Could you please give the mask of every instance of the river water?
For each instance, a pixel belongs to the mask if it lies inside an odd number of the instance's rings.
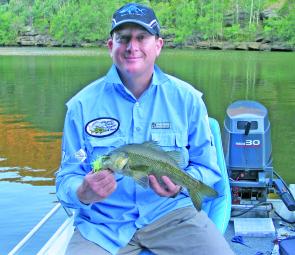
[[[0,217],[0,254],[6,254],[56,203],[54,183],[54,173],[58,167],[60,156],[60,147],[65,109],[64,103],[85,85],[105,74],[111,63],[107,50],[85,49],[0,48],[0,204],[1,208]],[[295,183],[295,58],[295,53],[224,51],[164,50],[159,58],[158,63],[163,70],[188,82],[204,93],[204,99],[207,105],[210,116],[216,118],[222,127],[226,109],[230,103],[240,99],[257,100],[266,106],[269,111],[273,149],[273,162],[275,170],[289,183]],[[28,246],[24,248],[20,254],[33,254],[61,221],[65,218],[65,214],[61,211]]]

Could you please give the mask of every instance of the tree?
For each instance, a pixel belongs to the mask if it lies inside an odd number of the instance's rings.
[[[32,26],[33,21],[32,8],[34,4],[34,0],[10,0],[9,5],[9,10],[20,18],[20,20],[23,24],[23,26]]]
[[[178,44],[184,45],[192,38],[214,41],[225,40],[237,41],[254,40],[257,32],[263,30],[264,34],[274,39],[278,37],[294,45],[295,38],[294,22],[295,4],[294,0],[188,0],[138,0],[134,2],[152,5],[159,19],[162,29],[162,33],[166,39]],[[26,26],[33,30],[44,34],[48,33],[63,45],[80,45],[86,42],[94,43],[106,40],[109,35],[112,12],[125,3],[130,2],[126,0],[14,0],[6,1],[0,0],[1,17],[0,30],[2,44],[16,44],[17,34],[27,30]],[[279,17],[263,20],[263,25],[260,19],[261,10],[270,9],[279,10]]]
[[[152,4],[153,7],[156,11],[157,16],[160,21],[160,23],[163,28],[164,34],[174,35],[174,43],[182,43],[190,37],[194,33],[196,26],[196,2],[189,0],[172,0],[170,1],[153,1]]]
[[[295,2],[293,1],[288,1],[282,9],[280,15],[277,17],[269,18],[269,19],[265,21],[264,30],[265,35],[269,36],[273,41],[277,40],[284,41],[291,46],[295,46],[295,29],[294,31],[295,23]]]
[[[49,30],[51,21],[54,15],[56,15],[59,9],[61,8],[63,1],[57,0],[49,0],[45,1],[41,0],[35,0],[32,12],[33,18],[33,24],[36,29],[37,29],[41,32],[45,32]]]
[[[79,45],[83,42],[94,42],[100,40],[105,40],[108,38],[113,10],[118,7],[118,2],[116,1],[111,2],[106,0],[90,0],[88,1],[84,1],[80,3],[79,1],[72,1],[62,6],[61,7],[51,20],[50,31],[53,37],[64,45]]]
[[[200,8],[199,8],[197,21],[196,25],[198,29],[202,34],[204,39],[206,40],[210,40],[215,41],[216,39],[220,40],[223,36],[224,31],[223,30],[223,18],[224,14],[223,13],[225,8],[226,2],[224,1],[212,1],[202,0],[200,4]]]
[[[0,33],[0,45],[8,45],[15,44],[16,39],[17,35],[17,31],[14,26],[17,24],[17,19],[12,12],[5,10],[3,9],[5,8],[0,8],[0,22],[1,26]]]

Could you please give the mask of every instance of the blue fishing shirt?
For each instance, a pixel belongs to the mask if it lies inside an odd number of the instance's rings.
[[[138,100],[133,95],[122,83],[114,64],[105,76],[87,86],[67,102],[67,113],[65,118],[62,147],[62,159],[60,167],[56,174],[57,196],[64,206],[77,209],[74,224],[85,238],[96,243],[114,255],[130,241],[136,230],[145,226],[174,210],[182,207],[193,206],[186,189],[175,198],[160,197],[150,188],[145,189],[139,185],[131,178],[116,174],[117,188],[108,198],[100,202],[87,205],[80,202],[77,196],[77,189],[82,184],[84,176],[91,171],[91,164],[97,157],[125,144],[136,143],[142,143],[146,141],[156,141],[165,150],[169,151],[176,150],[182,153],[182,169],[194,177],[212,187],[220,180],[220,173],[217,163],[215,146],[213,146],[207,111],[202,98],[202,94],[185,82],[164,73],[155,65],[151,84]],[[83,163],[74,157],[78,151],[85,151],[88,156]]]

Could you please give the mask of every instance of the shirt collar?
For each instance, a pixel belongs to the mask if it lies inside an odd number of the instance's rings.
[[[117,69],[115,65],[113,64],[106,75],[107,80],[109,83],[116,84],[120,84],[124,85],[123,84],[121,80],[117,71]]]
[[[154,67],[154,71],[152,81],[152,85],[160,85],[167,81],[168,79],[168,78],[156,64]]]

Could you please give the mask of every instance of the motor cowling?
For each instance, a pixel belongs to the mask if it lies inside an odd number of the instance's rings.
[[[240,100],[233,103],[227,108],[226,115],[224,122],[224,138],[223,143],[225,155],[226,163],[229,170],[239,169],[248,170],[255,170],[264,169],[271,166],[272,162],[272,149],[271,140],[270,123],[268,117],[268,110],[261,104],[259,102],[246,100]]]
[[[246,100],[240,100],[233,103],[227,108],[226,115],[224,122],[224,127],[223,144],[227,168],[230,179],[230,183],[232,195],[232,205],[254,204],[260,202],[266,201],[268,193],[272,187],[273,176],[272,157],[272,150],[270,128],[267,109],[259,102]]]

